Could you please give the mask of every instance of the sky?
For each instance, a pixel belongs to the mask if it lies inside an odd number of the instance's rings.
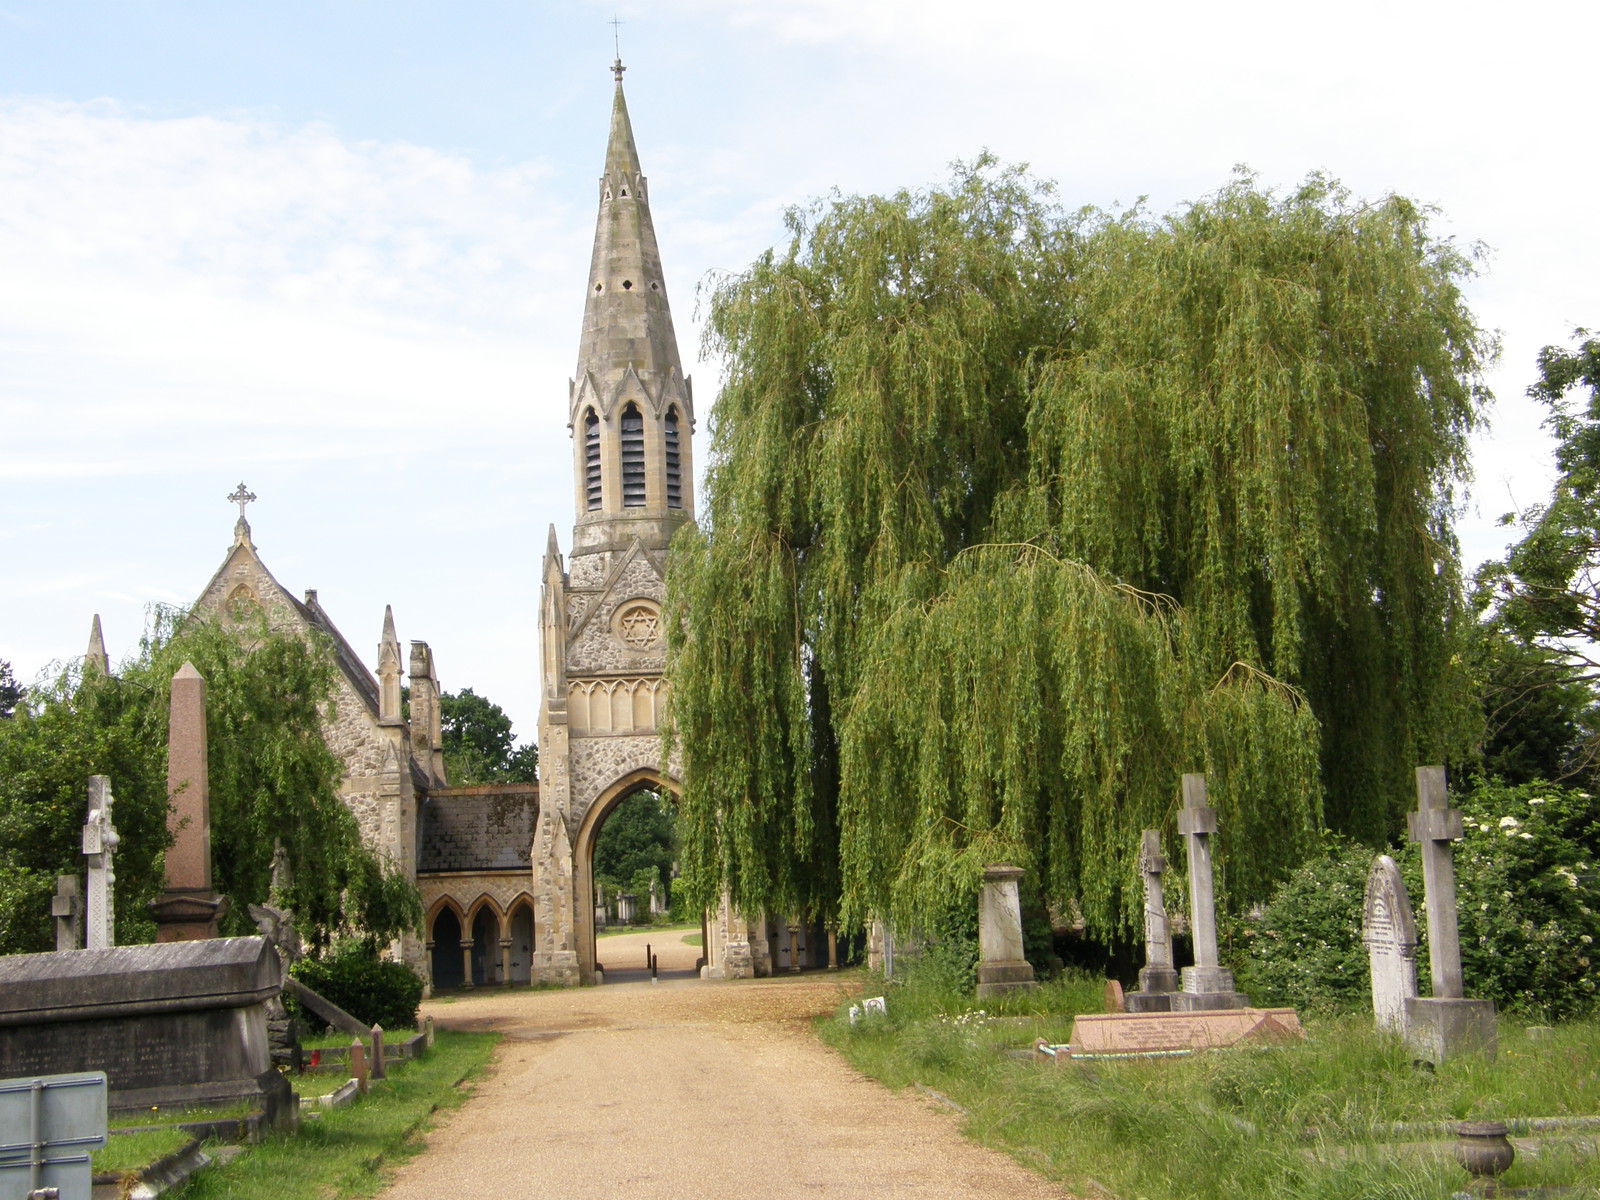
[[[822,195],[930,186],[985,149],[1057,182],[1066,204],[1173,211],[1222,187],[1241,163],[1281,191],[1322,170],[1365,198],[1397,192],[1437,208],[1435,230],[1487,251],[1468,301],[1502,348],[1488,381],[1497,398],[1458,522],[1466,567],[1502,553],[1509,532],[1497,518],[1546,497],[1553,473],[1542,411],[1525,400],[1538,349],[1600,320],[1590,51],[1600,33],[1600,5],[1353,0],[1333,7],[1259,2],[1096,4],[1026,0],[642,0],[434,3],[399,0],[0,0],[0,653],[24,683],[81,653],[98,612],[113,662],[136,653],[150,604],[191,604],[222,561],[238,511],[224,499],[241,480],[259,497],[248,513],[261,558],[293,594],[312,588],[352,645],[374,662],[386,603],[403,640],[428,640],[446,690],[470,687],[503,706],[523,741],[536,732],[538,568],[550,525],[569,547],[573,512],[566,416],[611,98],[614,36],[628,68],[625,82],[686,368],[695,378],[702,462],[718,364],[700,359],[697,291],[782,239],[784,209]]]

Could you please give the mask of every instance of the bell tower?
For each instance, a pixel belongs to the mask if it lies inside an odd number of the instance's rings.
[[[664,551],[675,529],[693,518],[691,435],[693,412],[691,382],[683,375],[649,203],[648,184],[641,167],[622,86],[623,67],[619,58],[612,66],[616,81],[604,170],[598,186],[598,213],[575,380],[569,384],[569,426],[573,439],[576,524],[572,554],[624,547],[637,538],[650,550]]]
[[[693,403],[690,382],[682,370],[649,203],[648,183],[642,171],[622,86],[621,59],[612,64],[615,84],[590,268],[586,280],[576,376],[569,382],[568,427],[573,441],[574,525],[570,558],[564,562],[554,525],[549,532],[541,596],[540,804],[532,856],[534,915],[533,969],[536,979],[568,984],[595,981],[594,897],[591,867],[594,840],[610,808],[641,789],[676,790],[676,766],[662,763],[658,721],[666,701],[662,606],[667,549],[675,531],[693,520],[692,457]]]

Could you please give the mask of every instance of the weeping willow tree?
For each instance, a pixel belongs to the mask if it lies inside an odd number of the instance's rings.
[[[711,291],[707,348],[725,361],[700,527],[680,533],[669,565],[671,740],[685,756],[681,854],[702,900],[725,888],[740,906],[856,917],[870,910],[914,915],[974,885],[983,862],[1007,857],[1030,869],[1046,900],[1075,904],[1102,934],[1128,929],[1139,829],[1172,824],[1181,772],[1206,769],[1222,821],[1229,900],[1255,899],[1300,858],[1322,823],[1376,841],[1396,830],[1414,764],[1462,749],[1472,738],[1470,690],[1455,646],[1460,574],[1448,521],[1484,393],[1479,370],[1492,349],[1459,294],[1472,260],[1428,231],[1428,214],[1399,197],[1362,205],[1322,178],[1279,198],[1244,177],[1173,217],[1063,211],[1048,186],[982,159],[938,191],[832,199],[789,214],[790,241]]]

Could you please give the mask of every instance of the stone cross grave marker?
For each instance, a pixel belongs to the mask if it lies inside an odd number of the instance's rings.
[[[59,875],[57,879],[56,890],[52,900],[51,910],[54,920],[57,951],[82,949],[83,932],[83,903],[80,880],[74,875]]]
[[[1168,1011],[1171,1005],[1170,995],[1179,989],[1179,976],[1174,967],[1170,928],[1164,902],[1161,878],[1168,864],[1161,852],[1159,831],[1143,830],[1139,866],[1144,888],[1144,923],[1146,963],[1139,973],[1139,990],[1125,997],[1127,1010],[1133,1012]]]
[[[1404,1000],[1407,1038],[1420,1053],[1437,1062],[1470,1050],[1492,1056],[1497,1051],[1493,1002],[1464,999],[1452,843],[1464,836],[1462,813],[1448,806],[1444,766],[1417,767],[1418,810],[1408,815],[1409,838],[1422,846],[1432,997]]]
[[[1363,920],[1363,940],[1368,949],[1371,986],[1376,1026],[1381,1031],[1403,1034],[1406,1026],[1406,1001],[1417,998],[1416,959],[1418,940],[1414,917],[1398,866],[1390,856],[1381,855],[1374,858],[1366,886]]]
[[[82,851],[88,860],[85,945],[90,951],[114,947],[114,855],[119,839],[112,821],[113,797],[108,777],[94,774],[88,781],[88,816],[82,831]]]
[[[1185,838],[1188,861],[1191,930],[1196,964],[1181,970],[1181,990],[1172,997],[1172,1008],[1176,1012],[1247,1007],[1249,998],[1235,990],[1232,972],[1220,965],[1218,947],[1210,837],[1217,831],[1216,811],[1207,805],[1204,773],[1191,773],[1182,776],[1184,805],[1178,816],[1178,830]]]

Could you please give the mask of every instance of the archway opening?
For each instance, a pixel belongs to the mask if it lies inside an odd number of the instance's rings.
[[[482,986],[503,982],[500,977],[501,969],[499,922],[487,903],[478,909],[472,924],[471,967],[473,986]]]
[[[676,793],[670,780],[648,769],[621,779],[598,798],[582,821],[574,850],[576,919],[579,926],[580,969],[585,982],[641,982],[649,980],[652,956],[661,980],[697,978],[704,958],[704,926],[699,914],[672,919],[672,892],[675,856]]]
[[[514,984],[527,984],[531,982],[531,959],[534,935],[534,923],[531,902],[524,896],[511,909],[508,924],[511,943],[509,956],[510,982]]]
[[[460,987],[464,981],[461,947],[462,937],[461,923],[453,909],[447,905],[435,915],[429,937],[431,945],[430,962],[433,986],[437,988]]]

